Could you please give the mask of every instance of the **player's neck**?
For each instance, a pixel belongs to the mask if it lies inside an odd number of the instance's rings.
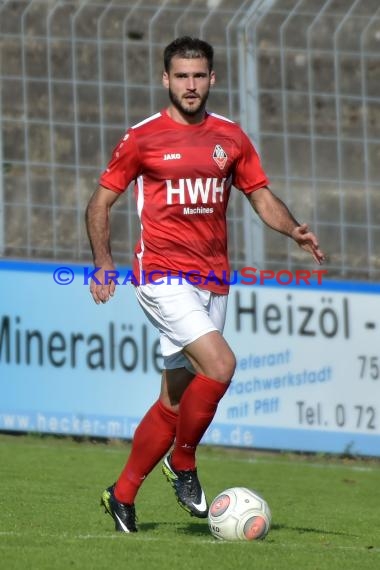
[[[193,125],[202,123],[204,121],[206,114],[205,108],[199,110],[199,112],[194,115],[190,116],[183,113],[173,105],[169,105],[167,109],[167,113],[170,118],[176,122],[185,125]]]

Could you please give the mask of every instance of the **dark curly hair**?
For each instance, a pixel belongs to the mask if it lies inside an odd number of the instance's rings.
[[[189,36],[184,36],[176,39],[167,46],[164,51],[164,68],[167,73],[169,71],[172,58],[176,56],[186,59],[200,58],[204,58],[208,61],[208,66],[210,73],[213,68],[213,63],[214,51],[212,46],[205,41],[197,38],[193,38]]]

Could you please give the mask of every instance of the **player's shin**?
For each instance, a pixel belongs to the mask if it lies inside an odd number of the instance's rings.
[[[171,463],[176,470],[191,470],[195,468],[195,454],[196,448],[215,415],[219,401],[223,396],[228,388],[229,384],[218,381],[198,373],[191,383],[186,389],[180,402],[179,415],[177,424],[175,445],[171,455]]]
[[[145,478],[168,451],[172,445],[175,435],[178,415],[164,406],[160,400],[157,400],[149,410],[141,421],[135,432],[132,444],[132,448],[127,462],[115,486],[115,496],[118,501],[128,504],[132,504],[139,489],[142,483]]]

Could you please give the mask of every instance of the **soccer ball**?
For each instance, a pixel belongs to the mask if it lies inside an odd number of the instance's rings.
[[[208,520],[209,528],[214,537],[223,540],[245,540],[249,541],[253,540],[262,539],[266,536],[269,530],[271,522],[271,513],[268,505],[264,498],[254,491],[243,487],[234,487],[226,490],[219,494],[212,502],[209,509]]]

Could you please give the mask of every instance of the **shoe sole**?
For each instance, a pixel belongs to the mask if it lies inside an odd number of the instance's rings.
[[[162,465],[162,471],[168,481],[174,490],[177,502],[181,508],[187,512],[191,516],[198,518],[207,518],[208,514],[208,510],[206,513],[196,513],[192,511],[190,507],[181,501],[177,494],[177,491],[174,482],[178,478],[167,463],[165,459]]]
[[[105,490],[102,494],[100,502],[100,506],[103,506],[105,510],[105,514],[108,514],[112,516],[113,519],[113,517],[112,512],[109,503],[110,494],[109,491]]]

